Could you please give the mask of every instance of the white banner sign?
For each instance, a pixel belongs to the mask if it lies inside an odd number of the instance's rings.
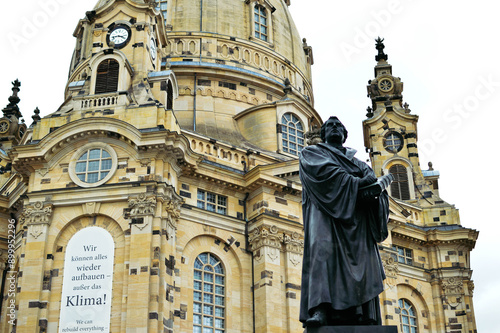
[[[69,242],[66,249],[64,271],[59,328],[59,333],[76,332],[109,332],[111,309],[114,254],[114,241],[111,235],[106,230],[99,227],[88,227],[76,233]]]

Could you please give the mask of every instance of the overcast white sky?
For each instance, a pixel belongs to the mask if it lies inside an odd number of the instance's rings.
[[[331,115],[337,115],[349,130],[348,145],[363,153],[362,124],[370,101],[366,96],[367,81],[373,78],[376,52],[373,40],[378,36],[385,38],[386,52],[393,67],[393,74],[400,77],[404,83],[404,101],[410,104],[411,112],[419,115],[419,145],[422,169],[427,169],[427,162],[432,161],[435,169],[441,171],[440,190],[442,198],[460,208],[462,226],[480,230],[479,240],[472,254],[473,279],[475,283],[474,302],[477,326],[480,333],[498,332],[498,300],[500,293],[498,248],[500,227],[496,206],[496,194],[500,184],[496,168],[499,162],[494,149],[500,122],[500,89],[499,42],[500,24],[497,1],[485,0],[468,1],[460,0],[361,0],[353,1],[307,0],[291,0],[291,10],[300,33],[313,48],[315,61],[313,82],[317,109],[324,119]],[[55,111],[62,102],[70,60],[75,42],[72,34],[80,18],[96,4],[96,0],[30,0],[4,2],[0,24],[0,62],[2,66],[0,85],[0,108],[6,106],[11,92],[11,82],[17,78],[22,82],[20,107],[29,126],[34,109],[38,106],[44,115]]]

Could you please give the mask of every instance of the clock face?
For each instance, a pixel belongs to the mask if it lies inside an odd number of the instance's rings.
[[[156,44],[156,43],[153,37],[152,39],[151,37],[150,42],[150,55],[152,59],[152,60],[156,60],[157,51]]]
[[[20,138],[22,138],[24,135],[26,129],[22,124],[19,128],[18,133]]]
[[[10,125],[8,121],[4,120],[0,122],[0,134],[2,134],[6,133],[9,129]]]
[[[389,79],[382,79],[379,83],[379,89],[385,92],[392,90],[393,86],[393,82]]]
[[[128,38],[129,34],[127,30],[123,28],[119,28],[115,30],[110,34],[110,40],[115,43],[115,45],[123,44]]]
[[[131,33],[130,29],[126,26],[122,25],[119,25],[114,27],[112,31],[108,34],[108,43],[113,42],[115,47],[117,48],[121,48],[125,46],[127,44],[131,37]]]

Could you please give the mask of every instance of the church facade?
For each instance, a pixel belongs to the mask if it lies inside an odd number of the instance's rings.
[[[0,332],[65,332],[88,331],[119,332],[303,332],[299,314],[303,236],[298,156],[304,146],[317,143],[322,119],[315,110],[311,73],[313,50],[300,37],[289,12],[290,0],[219,0],[191,1],[101,0],[78,23],[74,33],[76,43],[62,107],[42,118],[36,109],[31,126],[25,126],[18,105],[22,83],[13,81],[13,93],[0,121],[0,246],[2,277]],[[403,82],[394,76],[380,39],[374,77],[367,88],[372,104],[363,123],[366,147],[376,176],[391,173],[397,178],[389,190],[391,196],[390,235],[380,246],[387,278],[380,298],[384,325],[397,325],[401,332],[475,332],[470,254],[479,232],[461,226],[457,208],[439,198],[438,171],[419,168],[417,127],[418,119],[402,101]]]

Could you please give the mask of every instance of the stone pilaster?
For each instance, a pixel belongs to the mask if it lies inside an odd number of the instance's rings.
[[[289,233],[288,232],[284,234],[285,264],[284,262],[285,272],[284,282],[285,284],[286,310],[286,321],[287,327],[283,328],[288,332],[299,332],[303,326],[298,320],[300,313],[300,300],[301,278],[304,244],[303,237],[296,232]]]
[[[466,305],[465,298],[465,287],[461,276],[454,276],[452,277],[448,277],[441,280],[442,302],[443,300],[445,318],[448,329],[452,331],[461,331],[468,332],[469,330],[467,318],[467,313],[469,309]]]
[[[142,193],[137,196],[129,197],[130,239],[129,275],[128,282],[127,317],[127,332],[147,332],[149,327],[150,291],[150,272],[152,265],[152,244],[153,218],[156,212],[157,201],[155,196]]]
[[[253,230],[249,240],[253,254],[254,268],[254,273],[255,313],[256,320],[255,327],[256,332],[284,332],[283,325],[281,316],[275,314],[282,312],[281,275],[281,253],[284,234],[279,232],[277,226],[262,226]]]
[[[394,304],[394,301],[398,301],[397,283],[397,279],[399,272],[399,265],[397,261],[391,256],[391,253],[381,252],[381,257],[386,276],[386,280],[384,282],[384,290],[379,296],[381,304],[381,311],[383,315],[382,320],[383,325],[399,325],[399,313],[396,313],[397,304]],[[391,252],[393,250],[388,250]]]
[[[182,204],[182,200],[176,196],[172,190],[171,198],[166,199],[163,205],[166,216],[162,220],[162,225],[161,248],[162,258],[160,261],[160,274],[161,278],[160,288],[161,306],[160,310],[164,319],[161,322],[161,331],[169,332],[173,332],[174,328],[174,324],[173,320],[175,311],[175,298],[179,293],[175,291],[176,267],[176,259],[177,255],[176,246],[176,238],[177,224],[180,217],[180,208]]]
[[[21,217],[21,225],[25,230],[26,243],[24,247],[24,253],[20,254],[25,256],[21,262],[20,270],[22,273],[22,277],[19,281],[19,286],[21,289],[19,295],[19,312],[24,314],[18,318],[17,328],[17,332],[46,332],[39,325],[46,317],[48,293],[44,293],[44,271],[47,260],[52,260],[50,253],[46,253],[45,246],[48,235],[48,229],[52,221],[53,206],[49,203],[38,202],[27,206],[24,210]]]

